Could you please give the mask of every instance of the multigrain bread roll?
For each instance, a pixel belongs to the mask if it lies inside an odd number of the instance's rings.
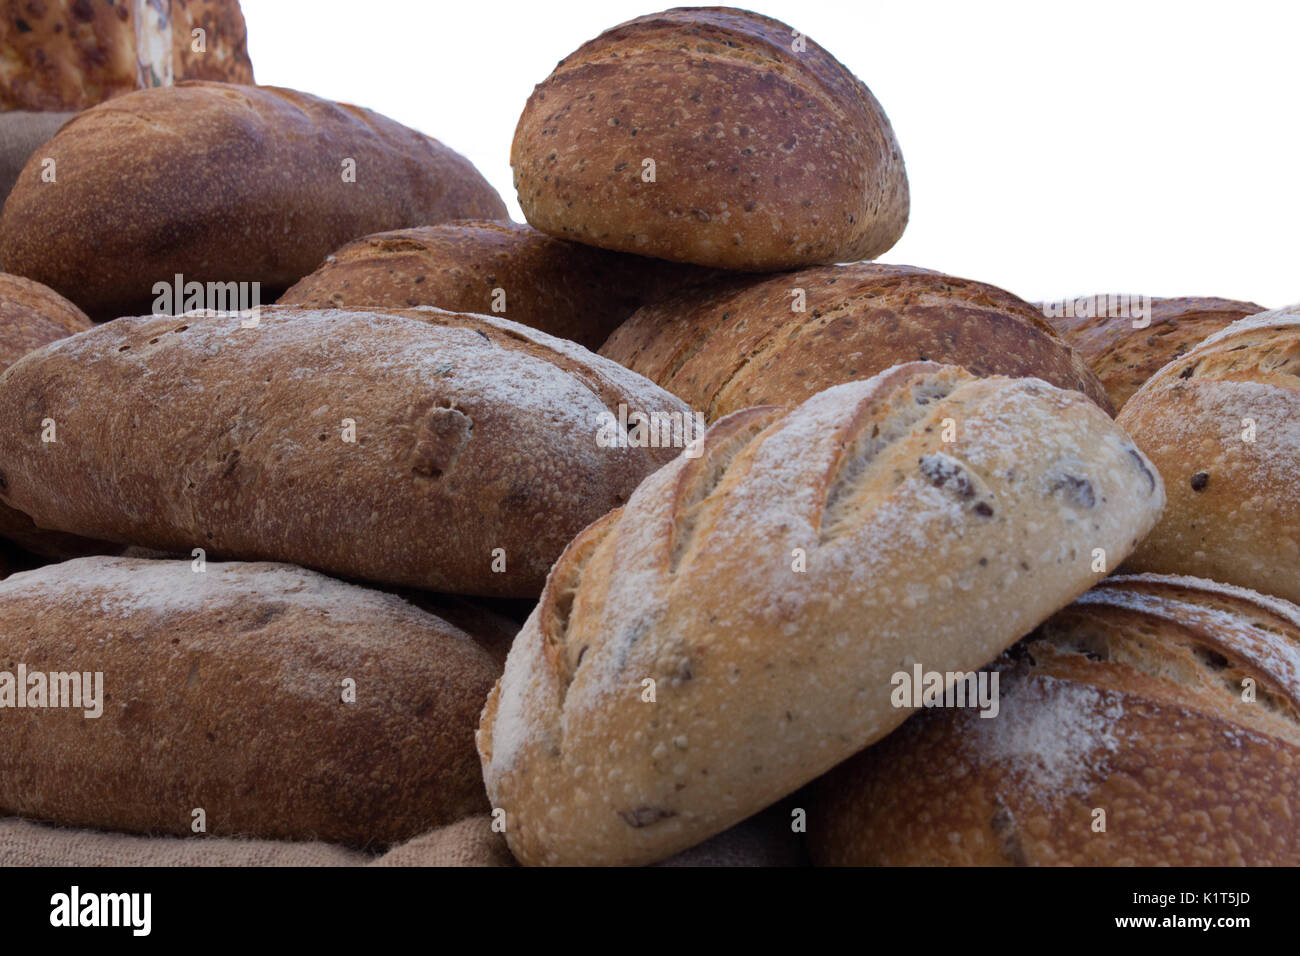
[[[651,862],[704,840],[808,782],[902,723],[911,711],[891,703],[891,675],[916,663],[942,671],[978,668],[1095,582],[1105,561],[1116,565],[1153,525],[1165,497],[1158,477],[1129,439],[1088,399],[1035,380],[979,379],[955,367],[913,362],[821,393],[790,412],[769,406],[737,411],[709,429],[699,458],[681,457],[644,481],[628,503],[579,534],[551,571],[541,603],[521,632],[483,712],[478,744],[492,806],[504,810],[510,849],[525,864],[631,864]],[[956,442],[943,441],[944,419],[956,422]]]
[[[1162,473],[1170,501],[1157,527],[1130,559],[1131,570],[1195,575],[1239,585],[1300,603],[1300,307],[1290,307],[1239,320],[1162,368],[1125,404],[1118,420]]]
[[[115,96],[184,79],[206,79],[248,84],[255,82],[248,55],[245,23],[237,0],[14,0],[0,17],[0,110],[81,110]],[[195,28],[204,30],[200,37],[192,35]]]
[[[860,263],[815,268],[769,278],[749,277],[693,286],[638,311],[602,346],[600,353],[651,379],[705,413],[710,421],[736,410],[759,404],[795,405],[828,386],[871,376],[898,363],[921,360],[961,365],[975,374],[1041,378],[1060,387],[1081,391],[1109,412],[1111,408],[1102,384],[1030,304],[995,286],[911,267]]]
[[[342,576],[453,593],[536,598],[553,561],[584,526],[625,501],[643,477],[674,457],[697,425],[685,405],[650,382],[580,347],[502,319],[425,309],[330,311],[264,307],[258,326],[240,313],[124,318],[34,352],[0,377],[0,406],[15,411],[0,423],[0,501],[31,516],[40,526],[183,554],[202,547],[213,557],[287,561]],[[618,430],[620,410],[661,420],[657,448],[632,445],[654,437],[635,425],[631,436]],[[58,443],[41,442],[43,421],[56,422]]]
[[[1112,577],[1057,614],[997,662],[1001,706],[995,718],[983,720],[974,710],[932,709],[825,777],[807,820],[814,861],[842,865],[1300,865],[1300,834],[1290,809],[1300,800],[1300,607],[1204,579],[1143,575]]]
[[[686,283],[712,274],[709,270],[602,250],[550,237],[526,225],[489,221],[463,221],[382,233],[355,240],[329,256],[319,268],[287,290],[278,303],[320,308],[432,306],[452,311],[495,314],[596,350],[622,321],[642,305]]]
[[[1254,303],[1216,298],[1149,298],[1150,314],[1142,328],[1135,328],[1133,316],[1085,315],[1052,315],[1055,310],[1043,308],[1047,319],[1093,369],[1105,387],[1116,409],[1121,408],[1137,389],[1165,364],[1180,357],[1205,338],[1241,318],[1264,311],[1264,307]],[[1111,297],[1087,297],[1092,302]]]
[[[11,680],[0,677],[0,745],[0,813],[67,825],[158,835],[192,835],[198,809],[209,835],[327,841],[359,846],[385,846],[486,809],[472,740],[475,719],[500,667],[466,634],[398,599],[287,565],[207,562],[200,574],[192,563],[87,557],[12,576],[0,584],[0,658]],[[38,676],[53,689],[57,674],[81,674],[82,698],[46,696],[46,706],[34,707]],[[25,672],[26,708],[14,709],[21,667]]]
[[[908,187],[902,156],[887,117],[867,87],[825,50],[779,21],[737,8],[678,8],[636,19],[608,30],[561,61],[529,98],[516,130],[510,157],[520,204],[529,223],[545,232],[609,249],[728,269],[767,271],[876,257],[898,242],[908,218]]]
[[[506,218],[500,197],[468,161],[433,139],[370,111],[283,89],[200,82],[135,92],[84,112],[65,124],[24,168],[0,215],[0,262],[7,269],[50,285],[98,319],[153,309],[156,283],[172,285],[178,273],[186,283],[260,282],[263,303],[317,267],[327,254],[351,239],[382,230],[470,217]],[[42,159],[54,159],[57,183],[42,181]],[[205,299],[201,307],[233,308]]]
[[[4,202],[23,168],[36,150],[51,138],[61,125],[76,114],[72,112],[41,112],[17,111],[13,112],[0,112],[0,205]]]

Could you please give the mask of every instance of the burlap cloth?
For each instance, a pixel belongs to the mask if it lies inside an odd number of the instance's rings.
[[[49,140],[63,123],[76,114],[72,112],[36,112],[15,111],[0,113],[0,203],[8,196],[21,170],[35,150]]]

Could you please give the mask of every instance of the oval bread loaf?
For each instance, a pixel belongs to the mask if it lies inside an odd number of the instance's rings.
[[[208,562],[200,574],[190,562],[88,557],[11,576],[0,584],[0,660],[3,664],[0,686],[0,812],[68,825],[139,833],[190,835],[195,809],[202,809],[209,835],[321,840],[354,845],[385,846],[485,809],[473,740],[475,719],[499,669],[489,654],[458,629],[397,599],[287,565]],[[73,683],[50,675],[82,674],[80,702]],[[45,683],[45,707],[32,707]],[[14,707],[20,687],[28,706]]]
[[[489,221],[461,221],[376,234],[352,242],[330,255],[316,271],[300,280],[279,299],[279,303],[319,308],[432,306],[452,311],[497,315],[595,349],[637,308],[682,284],[711,274],[709,270],[612,252],[553,238],[526,225]]]
[[[744,10],[715,7],[675,9],[635,19],[610,29],[565,58],[531,94],[516,129],[510,157],[520,204],[530,224],[550,234],[610,249],[721,268],[764,271],[876,257],[898,242],[908,219],[908,187],[902,156],[886,115],[867,87],[825,50],[781,22]]]
[[[159,281],[171,286],[177,274],[187,283],[260,282],[265,302],[317,267],[327,254],[353,238],[383,230],[461,218],[507,218],[502,200],[467,160],[430,138],[371,111],[284,89],[205,82],[189,82],[132,93],[87,110],[64,125],[23,170],[0,215],[0,265],[50,286],[99,319],[151,310]],[[42,160],[53,159],[58,181],[42,181]],[[205,300],[207,308],[236,307]]]
[[[0,499],[45,527],[184,554],[203,547],[211,556],[292,562],[345,577],[465,594],[536,598],[553,561],[584,526],[625,501],[643,477],[676,455],[680,447],[634,447],[613,429],[621,409],[694,428],[687,406],[648,381],[575,345],[507,321],[430,309],[325,311],[273,306],[262,309],[259,322],[234,313],[130,318],[109,323],[31,354],[0,378],[0,405],[14,412],[0,427]],[[42,421],[57,422],[58,443],[41,442]]]
[[[1106,410],[1112,410],[1103,385],[1030,304],[997,287],[913,267],[860,263],[816,268],[770,277],[748,277],[697,285],[642,308],[610,336],[600,353],[654,380],[712,419],[758,404],[794,405],[829,386],[870,376],[901,362],[927,360],[963,366],[975,374],[1041,378],[1060,387],[1082,391]]]
[[[1078,316],[1053,315],[1054,309],[1043,306],[1047,320],[1080,355],[1102,381],[1116,409],[1121,408],[1138,388],[1165,364],[1180,357],[1205,338],[1241,318],[1264,311],[1264,307],[1253,303],[1215,298],[1149,298],[1150,313],[1143,328],[1135,328],[1133,316],[1094,315]],[[1083,297],[1088,302],[1108,301],[1109,296]]]
[[[828,389],[789,412],[767,405],[733,413],[709,429],[699,458],[681,457],[644,481],[627,504],[579,534],[551,571],[541,603],[518,636],[483,713],[478,742],[492,807],[505,810],[507,838],[516,857],[526,864],[636,864],[658,860],[719,832],[808,782],[902,723],[911,711],[891,703],[891,674],[919,662],[940,671],[978,668],[1095,582],[1098,548],[1116,564],[1153,525],[1164,499],[1159,478],[1127,437],[1089,399],[1033,379],[977,378],[956,367],[911,362],[872,378]],[[956,422],[955,442],[943,441],[945,418]]]
[[[1129,560],[1131,570],[1194,575],[1239,585],[1300,603],[1300,306],[1240,319],[1164,367],[1127,401],[1118,420],[1162,473],[1170,501],[1156,528]]]
[[[833,865],[1300,865],[1300,836],[1289,808],[1300,802],[1300,607],[1203,579],[1141,575],[1111,577],[1045,623],[998,662],[1000,708],[991,720],[970,709],[931,709],[822,779],[808,822],[814,860]]]

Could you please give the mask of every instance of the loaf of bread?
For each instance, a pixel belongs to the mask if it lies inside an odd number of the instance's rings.
[[[795,405],[828,386],[869,377],[898,363],[923,360],[959,365],[980,376],[1038,377],[1060,387],[1081,391],[1110,412],[1105,389],[1085,364],[1056,334],[1033,306],[997,287],[913,267],[858,263],[852,265],[821,267],[770,277],[747,277],[697,285],[639,310],[609,338],[600,353],[657,382],[712,419],[758,404]]]
[[[912,363],[823,391],[792,411],[764,405],[732,414],[709,428],[700,457],[682,456],[644,481],[625,507],[608,514],[577,537],[552,569],[540,604],[518,637],[483,713],[478,743],[491,805],[504,811],[510,849],[525,864],[636,864],[661,859],[732,825],[823,773],[900,724],[912,711],[891,702],[891,675],[919,663],[939,671],[976,669],[1093,584],[1105,566],[1117,564],[1153,525],[1164,499],[1159,478],[1127,437],[1088,398],[1032,379],[977,378],[957,367]]]
[[[1127,402],[1117,420],[1155,464],[1165,481],[1170,501],[1156,528],[1129,560],[1132,570],[1202,576],[1300,602],[1300,306],[1240,319],[1160,369]]]
[[[389,845],[486,809],[472,738],[478,713],[500,667],[462,631],[396,598],[286,565],[96,558],[79,559],[19,574],[0,582],[0,659],[9,678],[0,681],[0,813],[67,825],[157,835],[191,835],[200,821],[208,835],[326,841],[358,846]],[[59,676],[74,673],[81,676],[79,698]],[[26,693],[26,707],[15,708],[17,690]]]
[[[0,501],[29,515],[42,527],[186,554],[200,546],[213,556],[292,562],[345,577],[463,594],[536,598],[553,561],[584,526],[627,500],[642,478],[681,452],[669,442],[697,428],[686,405],[643,378],[575,345],[505,320],[425,309],[329,311],[267,306],[257,324],[237,313],[123,318],[32,353],[0,377],[0,406],[15,411],[0,423]],[[636,421],[631,435],[618,431],[620,410],[661,421],[656,448],[631,444],[654,437]],[[42,421],[56,422],[58,442],[42,442]]]
[[[188,81],[133,93],[87,110],[64,125],[23,170],[0,215],[0,261],[5,269],[47,284],[99,319],[154,310],[157,282],[171,286],[179,274],[185,283],[260,282],[260,302],[270,302],[346,241],[378,231],[468,217],[506,218],[500,197],[468,161],[431,138],[370,111],[283,89]],[[41,176],[46,158],[54,160],[55,183]],[[233,308],[205,298],[202,308]]]
[[[1300,865],[1300,834],[1291,811],[1300,797],[1300,608],[1253,592],[1194,578],[1141,575],[1110,578],[1045,623],[998,662],[1000,710],[992,720],[968,709],[931,709],[822,779],[807,821],[815,862],[844,865]]]
[[[246,28],[238,0],[38,0],[34,2],[11,2],[0,20],[0,110],[80,110],[133,90],[166,85],[182,79],[207,79],[247,84],[255,82],[247,51]]]
[[[530,96],[516,129],[510,157],[520,204],[529,223],[547,233],[610,249],[721,268],[766,271],[872,258],[894,246],[905,228],[910,205],[903,159],[887,116],[866,86],[825,50],[785,24],[743,9],[678,8],[635,19],[609,30],[565,58]]]
[[[1044,309],[1047,319],[1093,369],[1106,388],[1116,409],[1120,408],[1143,383],[1168,362],[1180,357],[1205,338],[1241,318],[1264,311],[1264,307],[1254,303],[1216,298],[1150,298],[1150,315],[1137,319],[1143,326],[1135,329],[1133,316],[1093,315],[1053,315],[1051,309]],[[1087,297],[1095,302],[1109,297]]]
[[[51,138],[61,125],[76,114],[72,112],[42,112],[17,111],[13,112],[0,112],[0,204],[2,204],[17,180],[21,171],[36,150]]]
[[[617,253],[556,239],[529,227],[509,222],[461,221],[382,233],[355,240],[329,256],[317,270],[291,287],[278,302],[316,308],[432,306],[452,311],[498,315],[596,350],[634,310],[687,282],[711,275],[710,270]]]

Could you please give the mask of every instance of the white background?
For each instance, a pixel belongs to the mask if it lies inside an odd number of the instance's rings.
[[[783,20],[828,49],[870,87],[889,115],[906,158],[913,210],[905,236],[881,261],[913,264],[999,284],[1031,300],[1101,292],[1225,296],[1277,307],[1300,299],[1300,2],[1274,2],[950,2],[755,0],[749,8]],[[477,0],[242,0],[256,80],[367,106],[435,137],[470,158],[505,198],[515,219],[523,221],[512,187],[508,150],[524,100],[561,57],[611,25],[661,9],[656,0]]]

